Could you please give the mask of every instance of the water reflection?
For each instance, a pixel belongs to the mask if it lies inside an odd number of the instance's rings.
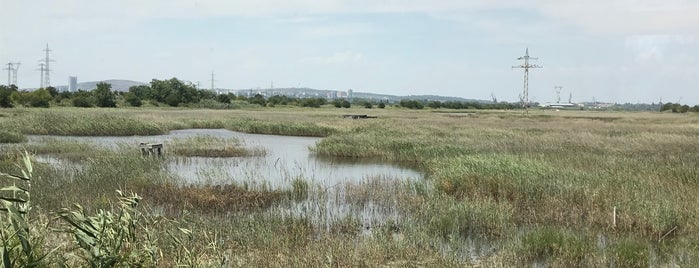
[[[240,183],[250,186],[261,186],[273,188],[287,188],[293,179],[299,178],[328,187],[342,183],[360,182],[369,178],[384,177],[390,178],[417,179],[422,177],[420,173],[412,169],[393,164],[370,160],[354,160],[320,157],[313,154],[308,150],[321,138],[250,134],[221,129],[188,129],[171,131],[168,135],[117,137],[100,137],[50,136],[54,139],[94,143],[104,147],[116,148],[120,146],[132,144],[136,155],[139,142],[149,142],[166,143],[165,154],[169,161],[167,168],[187,183],[209,183],[213,184]],[[261,147],[267,151],[266,156],[217,158],[209,157],[181,157],[168,154],[167,142],[177,139],[201,135],[224,138],[235,138],[244,142],[244,146],[251,148]],[[29,136],[30,142],[40,142],[48,136]]]

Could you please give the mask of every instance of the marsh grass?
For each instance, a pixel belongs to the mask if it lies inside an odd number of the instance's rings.
[[[9,119],[7,123],[11,128],[26,134],[72,136],[119,136],[142,135],[151,135],[164,134],[165,130],[157,123],[147,122],[130,117],[118,114],[110,113],[103,111],[84,111],[76,112],[71,110],[53,109],[43,111],[34,111],[22,117],[14,117]]]
[[[133,120],[165,130],[196,127],[229,129],[254,133],[328,136],[313,149],[320,156],[339,156],[409,162],[425,171],[426,180],[402,182],[383,178],[330,187],[318,186],[311,180],[288,181],[288,189],[255,188],[237,184],[185,186],[166,169],[168,159],[142,157],[124,146],[99,150],[81,144],[45,145],[26,144],[32,151],[79,163],[83,168],[68,173],[69,166],[35,165],[35,212],[45,215],[74,203],[83,203],[86,213],[113,209],[114,190],[122,189],[138,193],[162,221],[148,226],[164,257],[157,263],[167,266],[183,265],[202,266],[460,266],[475,265],[505,267],[539,264],[555,267],[595,266],[696,266],[699,236],[699,207],[696,202],[699,141],[697,137],[699,120],[695,115],[644,113],[618,113],[534,111],[531,117],[509,112],[489,111],[464,116],[397,109],[371,110],[380,117],[374,120],[339,120],[341,111],[327,109],[229,110],[118,109],[105,116],[103,110],[57,109],[44,110],[16,109],[0,119],[3,125],[14,126],[19,133],[91,133],[82,129],[100,125],[93,122],[80,127],[66,125],[65,121],[84,119],[89,122],[113,120],[113,127],[127,127],[118,122]],[[461,256],[468,240],[484,239],[493,243],[492,250],[475,260]],[[18,147],[6,144],[0,147],[0,171],[15,173]],[[56,113],[57,128],[39,126],[52,121]],[[604,243],[595,245],[593,237],[607,237]],[[616,226],[611,213],[617,208]]]
[[[592,241],[592,239],[568,230],[548,227],[544,227],[527,231],[521,238],[521,247],[519,250],[519,254],[524,257],[525,261],[530,263],[537,262],[547,263],[554,266],[581,267],[589,266],[590,262],[589,258],[595,253]],[[622,267],[628,267],[623,264]]]
[[[26,142],[28,138],[21,133],[20,133],[13,130],[5,129],[0,129],[0,143],[17,143]]]
[[[267,153],[264,148],[246,148],[241,141],[235,138],[222,138],[210,136],[195,136],[186,138],[176,139],[167,144],[167,148],[176,155],[188,157],[231,157],[254,156],[263,156]]]

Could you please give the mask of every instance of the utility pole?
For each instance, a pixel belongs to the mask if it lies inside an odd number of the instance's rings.
[[[556,94],[557,98],[556,99],[556,103],[560,103],[560,94],[562,90],[563,87],[561,86],[554,86],[555,90],[556,90]]]
[[[528,93],[528,81],[529,69],[536,68],[543,68],[543,66],[536,65],[529,62],[531,60],[536,60],[539,58],[530,57],[528,52],[528,48],[526,48],[524,56],[517,58],[517,60],[524,60],[524,64],[511,67],[516,68],[524,69],[524,84],[523,93],[521,97],[522,106],[525,110],[525,113],[528,113],[529,100]]]

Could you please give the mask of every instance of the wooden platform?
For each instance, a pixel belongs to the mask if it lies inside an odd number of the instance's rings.
[[[163,147],[163,143],[148,143],[142,142],[138,144],[143,156],[153,155],[162,156]]]
[[[346,114],[342,116],[343,118],[354,119],[361,119],[378,118],[375,116],[363,115],[357,114]]]

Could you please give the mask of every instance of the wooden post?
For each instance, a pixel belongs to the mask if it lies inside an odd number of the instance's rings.
[[[617,224],[617,208],[618,207],[614,206],[613,211],[613,227],[616,228]]]

